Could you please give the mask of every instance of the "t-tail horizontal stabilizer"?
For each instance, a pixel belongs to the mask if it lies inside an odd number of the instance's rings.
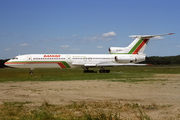
[[[171,35],[175,33],[167,33],[169,34],[165,34],[155,35],[132,35],[128,37],[137,38],[147,38],[147,39],[160,36]]]

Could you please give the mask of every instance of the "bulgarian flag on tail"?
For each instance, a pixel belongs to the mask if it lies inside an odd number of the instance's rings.
[[[138,52],[142,49],[144,45],[146,45],[149,40],[150,39],[139,39],[139,40],[129,52],[128,54],[138,54]],[[144,51],[144,50],[143,49],[143,51]]]

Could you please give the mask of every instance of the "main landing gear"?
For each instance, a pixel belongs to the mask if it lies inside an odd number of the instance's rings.
[[[89,68],[87,67],[83,67],[84,71],[84,73],[97,73],[97,72],[93,70],[89,70]],[[106,70],[102,67],[100,67],[99,73],[110,73],[110,70]]]
[[[110,73],[110,70],[99,70],[99,73]]]
[[[84,71],[84,73],[98,73],[93,70],[89,70],[89,68],[87,67],[83,67]]]
[[[99,71],[99,73],[110,73],[110,70],[105,70],[102,66]]]

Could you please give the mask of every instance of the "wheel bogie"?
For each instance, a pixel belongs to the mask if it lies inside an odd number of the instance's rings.
[[[84,70],[84,73],[97,73],[93,70]]]
[[[89,68],[87,67],[83,67],[84,71],[84,73],[97,73],[97,72],[93,70],[89,70]],[[106,70],[102,67],[100,67],[99,73],[110,73],[110,70]]]
[[[99,73],[110,73],[110,70],[99,70]]]

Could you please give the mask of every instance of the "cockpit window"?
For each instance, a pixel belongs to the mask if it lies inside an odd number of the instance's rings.
[[[15,59],[19,59],[16,57],[12,58]]]

